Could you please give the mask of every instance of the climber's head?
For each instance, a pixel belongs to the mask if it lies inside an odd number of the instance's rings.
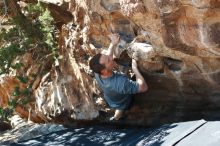
[[[106,75],[104,74],[108,73],[112,72],[113,67],[114,69],[115,64],[114,60],[110,56],[100,53],[98,54],[97,54],[94,56],[92,58],[89,62],[89,65],[92,70],[96,73],[103,75]]]

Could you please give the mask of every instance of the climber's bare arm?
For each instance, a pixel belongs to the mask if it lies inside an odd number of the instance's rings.
[[[132,69],[136,77],[136,82],[138,83],[139,87],[139,92],[138,90],[139,93],[144,92],[146,92],[148,90],[148,86],[145,80],[141,74],[138,69],[136,60],[134,59],[132,59]]]
[[[120,36],[117,34],[110,34],[108,37],[110,38],[111,42],[107,51],[106,54],[107,55],[111,57],[112,57],[113,60],[113,53],[116,47],[120,40]]]

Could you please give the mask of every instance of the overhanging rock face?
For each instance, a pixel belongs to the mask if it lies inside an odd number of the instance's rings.
[[[75,119],[92,119],[98,116],[98,108],[93,97],[99,97],[99,92],[96,84],[90,73],[88,66],[88,59],[94,54],[107,48],[110,42],[107,36],[111,32],[120,34],[121,40],[115,55],[122,58],[122,63],[126,64],[135,53],[138,60],[138,65],[149,86],[149,91],[143,94],[139,94],[135,99],[135,106],[129,112],[126,123],[137,125],[159,124],[162,122],[174,122],[182,120],[189,120],[205,118],[212,119],[220,118],[217,113],[219,112],[220,88],[220,8],[220,2],[216,0],[201,0],[197,1],[189,0],[160,1],[150,0],[86,0],[58,1],[58,5],[50,4],[49,0],[42,1],[47,3],[56,21],[63,17],[61,24],[59,23],[60,32],[59,35],[59,48],[63,59],[59,61],[59,65],[53,68],[48,76],[44,76],[35,90],[35,95],[38,113],[51,115],[55,117],[64,111],[68,111],[68,115]]]
[[[202,118],[219,118],[216,113],[219,106],[218,102],[220,97],[220,40],[218,35],[220,30],[220,15],[219,8],[220,5],[218,1],[207,1],[203,0],[197,1],[159,1],[121,0],[117,1],[101,0],[97,1],[75,0],[69,8],[74,18],[72,26],[73,33],[67,38],[79,38],[79,40],[74,39],[69,43],[71,49],[81,55],[75,56],[79,66],[82,62],[87,63],[86,57],[107,48],[109,44],[109,40],[107,36],[111,32],[120,34],[121,38],[116,54],[118,57],[124,50],[129,54],[124,59],[125,64],[136,51],[139,62],[139,68],[144,76],[149,86],[149,91],[144,94],[137,95],[135,102],[136,107],[131,110],[127,118],[127,122],[134,124],[148,124]]]

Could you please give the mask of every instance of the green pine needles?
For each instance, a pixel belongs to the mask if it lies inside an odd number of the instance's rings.
[[[58,51],[58,47],[57,42],[55,38],[55,31],[54,20],[46,6],[39,2],[36,4],[29,4],[21,10],[22,14],[18,14],[16,17],[9,19],[1,25],[5,27],[0,28],[0,75],[9,73],[13,69],[19,70],[22,67],[26,65],[21,63],[16,58],[28,52],[33,54],[37,54],[40,58],[36,62],[40,60],[42,64],[47,55],[52,55],[54,62],[59,56]],[[31,88],[32,84],[28,82],[28,77],[20,76],[16,76],[18,80],[22,83],[27,84],[27,87],[25,89],[21,90],[19,86],[16,86],[12,95],[11,96],[15,97],[8,102],[8,106],[4,108],[0,107],[0,119],[7,121],[12,114],[17,104],[26,105],[31,99]]]
[[[57,43],[55,39],[54,34],[55,26],[53,25],[54,21],[51,15],[49,10],[39,2],[38,4],[29,4],[26,8],[25,6],[24,12],[26,12],[26,15],[18,15],[7,22],[9,27],[11,27],[7,29],[3,28],[0,29],[0,74],[9,73],[10,68],[17,69],[22,66],[19,64],[12,64],[16,57],[25,53],[31,49],[37,48],[41,48],[41,50],[33,50],[38,53],[43,57],[47,55],[52,53],[54,59],[58,58],[58,52]]]

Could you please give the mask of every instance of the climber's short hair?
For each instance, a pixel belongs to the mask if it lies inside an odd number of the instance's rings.
[[[101,64],[100,65],[100,61],[99,63],[102,54],[100,53],[99,53],[95,55],[90,59],[89,63],[90,69],[94,71],[96,73],[101,74],[101,71],[106,68],[105,67],[105,66]]]

